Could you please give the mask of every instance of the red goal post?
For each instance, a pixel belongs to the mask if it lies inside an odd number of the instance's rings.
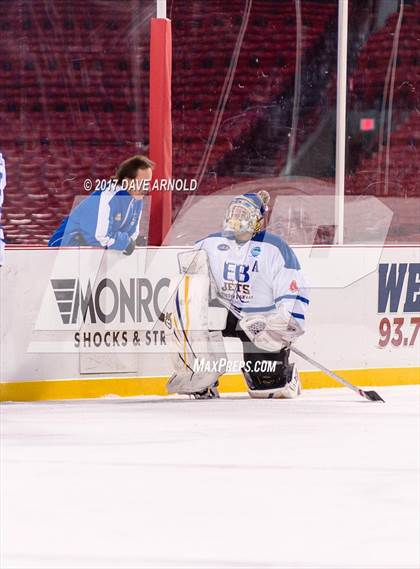
[[[163,16],[151,19],[149,99],[149,134],[150,146],[149,155],[156,165],[153,175],[153,180],[172,179],[172,130],[171,107],[172,42],[171,21]],[[172,208],[172,197],[171,192],[154,190],[151,194],[151,209],[149,227],[149,245],[160,245],[171,226]]]

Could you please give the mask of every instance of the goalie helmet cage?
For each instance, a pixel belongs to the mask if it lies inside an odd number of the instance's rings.
[[[172,133],[171,108],[172,42],[171,21],[166,18],[166,0],[156,0],[156,12],[157,18],[151,18],[150,40],[149,113],[149,137],[150,145],[149,156],[155,163],[153,175],[153,181],[172,178]],[[171,226],[172,210],[172,196],[170,191],[152,191],[151,198],[152,203],[149,227],[149,245],[160,245]]]

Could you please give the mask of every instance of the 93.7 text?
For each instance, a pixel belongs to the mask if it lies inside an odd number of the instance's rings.
[[[412,318],[397,317],[390,319],[385,317],[380,320],[379,329],[380,338],[378,342],[380,347],[385,347],[390,343],[393,347],[408,346],[413,346],[416,341],[420,327],[420,317],[410,317]]]

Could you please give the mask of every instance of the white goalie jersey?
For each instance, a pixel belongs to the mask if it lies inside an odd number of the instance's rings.
[[[221,233],[214,233],[196,243],[196,249],[204,249],[207,253],[210,269],[220,297],[229,302],[231,311],[237,314],[250,313],[275,313],[281,304],[304,328],[305,313],[309,304],[308,289],[297,257],[285,241],[269,232],[261,231],[250,240],[240,244],[233,238],[224,237]]]

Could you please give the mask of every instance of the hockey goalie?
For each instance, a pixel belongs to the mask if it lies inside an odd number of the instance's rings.
[[[308,291],[297,257],[285,241],[263,229],[268,209],[269,195],[266,191],[241,195],[232,200],[226,212],[222,232],[211,234],[197,242],[194,250],[179,254],[180,274],[172,279],[170,297],[165,318],[172,332],[174,371],[168,382],[167,389],[169,393],[189,394],[198,399],[218,397],[218,379],[223,371],[217,365],[225,355],[223,337],[235,337],[241,340],[243,347],[242,370],[251,398],[295,398],[301,394],[301,384],[295,364],[289,362],[290,345],[304,333],[305,313],[309,304]],[[196,365],[203,357],[209,363],[203,368]]]

